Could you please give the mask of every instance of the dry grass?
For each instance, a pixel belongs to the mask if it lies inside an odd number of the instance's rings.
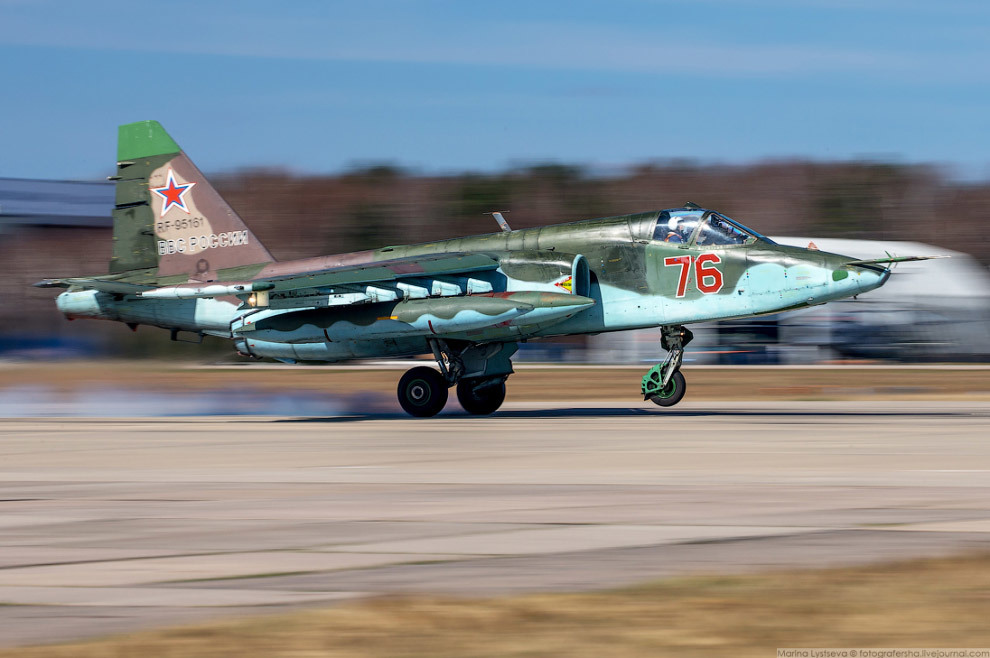
[[[0,658],[17,655],[27,658],[134,656],[196,657],[201,656],[465,657],[604,656],[615,658],[638,656],[774,656],[776,647],[989,647],[990,639],[990,555],[841,569],[724,577],[713,576],[678,579],[618,591],[583,594],[556,594],[472,600],[422,597],[383,598],[328,609],[142,633],[85,643],[0,652]]]
[[[16,386],[43,386],[66,391],[93,386],[160,389],[177,391],[252,388],[275,390],[304,390],[346,395],[359,391],[381,391],[391,396],[402,371],[389,369],[330,369],[306,367],[282,368],[221,367],[197,369],[154,362],[119,361],[54,364],[7,365],[0,369],[0,388]],[[850,366],[840,369],[783,369],[685,368],[690,400],[852,400],[867,397],[874,399],[990,399],[990,370],[884,369],[867,369]],[[639,384],[648,367],[636,368],[556,368],[522,367],[509,379],[508,400],[626,401],[640,403]]]

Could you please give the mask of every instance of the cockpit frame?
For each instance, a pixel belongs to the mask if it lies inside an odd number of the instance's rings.
[[[759,241],[773,244],[771,240],[718,212],[696,207],[684,207],[661,210],[654,226],[652,238],[654,242],[662,242],[686,248],[698,246],[708,248],[733,248],[751,245]]]

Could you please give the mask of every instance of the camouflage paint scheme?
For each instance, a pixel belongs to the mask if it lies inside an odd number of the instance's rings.
[[[99,318],[230,338],[241,353],[286,360],[334,361],[359,357],[412,355],[431,352],[428,339],[439,338],[466,345],[509,344],[533,338],[676,325],[769,313],[827,302],[872,290],[885,283],[890,271],[873,264],[854,265],[854,258],[776,244],[750,230],[746,244],[698,245],[698,238],[678,245],[653,237],[663,211],[650,212],[277,263],[157,122],[147,121],[120,127],[113,255],[109,275],[49,280],[42,285],[67,287],[56,302],[66,316]],[[696,280],[703,271],[678,265],[686,256],[693,265],[700,256],[721,274],[721,287],[712,292],[714,279]]]

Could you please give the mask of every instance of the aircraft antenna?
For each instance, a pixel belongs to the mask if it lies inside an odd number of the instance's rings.
[[[511,232],[512,230],[508,223],[503,216],[503,212],[510,212],[508,211],[493,211],[486,213],[483,213],[491,215],[496,221],[503,232]]]

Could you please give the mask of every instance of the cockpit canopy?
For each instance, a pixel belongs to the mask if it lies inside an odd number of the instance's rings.
[[[764,237],[721,214],[713,211],[697,208],[666,209],[659,214],[652,240],[674,244],[705,246],[729,246],[750,244],[759,240],[769,241]]]

